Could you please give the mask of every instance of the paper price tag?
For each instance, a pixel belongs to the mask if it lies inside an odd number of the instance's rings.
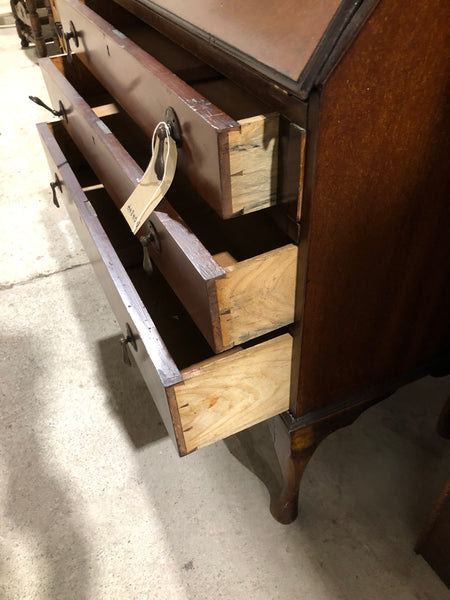
[[[176,168],[177,158],[177,150],[176,143],[170,135],[166,123],[161,123],[156,126],[152,142],[153,151],[151,160],[141,180],[135,189],[121,209],[121,211],[130,227],[131,231],[135,234],[138,230],[145,222],[163,198],[172,183]],[[163,149],[164,171],[162,180],[158,180],[155,168],[157,157],[160,151],[160,144],[164,144]],[[162,140],[155,134],[161,125],[166,127],[166,135]]]

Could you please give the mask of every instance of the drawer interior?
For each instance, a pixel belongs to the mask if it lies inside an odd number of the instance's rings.
[[[279,203],[278,192],[279,185],[278,176],[280,115],[257,95],[250,94],[232,80],[202,62],[160,34],[113,3],[84,3],[80,0],[60,0],[59,7],[62,26],[67,34],[73,27],[77,34],[78,46],[71,42],[71,50],[150,138],[157,123],[163,119],[168,107],[173,110],[179,121],[182,137],[179,153],[179,166],[202,197],[225,219],[261,210]]]
[[[226,350],[292,323],[294,318],[295,276],[297,252],[287,235],[271,220],[271,211],[260,211],[224,221],[200,196],[181,171],[178,171],[173,186],[150,219],[161,244],[148,244],[147,251],[216,353]],[[89,77],[85,89],[83,71],[85,67],[75,59],[69,67],[60,56],[58,60],[65,69],[65,76],[52,64],[46,65],[52,99],[56,106],[62,98],[67,110],[67,129],[119,209],[124,205],[150,159],[151,142],[121,107],[114,104],[99,84]],[[72,65],[75,76],[71,77]]]
[[[236,84],[180,46],[175,43],[147,24],[120,6],[111,2],[106,3],[95,0],[86,0],[86,4],[140,47],[177,75],[181,79],[187,83],[215,105],[236,120],[242,119],[269,112],[269,106],[256,97],[249,94]]]
[[[72,147],[61,122],[48,125],[40,124],[38,128],[52,171],[57,172],[62,183],[61,197],[84,245],[122,330],[128,337],[128,347],[148,386],[163,419],[176,442],[181,455],[219,440],[288,409],[289,402],[290,374],[292,355],[292,338],[285,328],[263,336],[218,355],[214,354],[164,279],[156,272],[149,278],[141,266],[142,252],[136,239],[131,233],[100,182],[95,183],[95,178],[83,164],[76,149]],[[125,261],[117,251],[119,247],[128,250]],[[88,185],[81,186],[77,176]],[[65,148],[67,156],[62,155],[61,146]]]
[[[104,229],[157,328],[180,371],[194,364],[215,356],[213,351],[167,282],[154,265],[151,277],[145,272],[142,265],[143,261],[142,247],[138,240],[131,232],[123,217],[67,133],[61,122],[53,122],[49,126],[58,144],[64,152],[88,200],[100,221]],[[268,335],[241,346],[249,347],[272,336]],[[286,327],[276,333],[284,333]],[[226,262],[226,255],[221,259]]]
[[[175,362],[180,370],[208,358],[213,355],[209,346],[168,284],[155,267],[150,279],[142,266],[142,246],[131,232],[123,217],[114,205],[104,188],[68,135],[61,123],[56,122],[48,124],[58,144],[63,151],[83,190],[141,298]]]
[[[292,241],[274,222],[269,211],[259,211],[224,221],[200,196],[182,172],[178,171],[173,183],[166,197],[198,238],[212,255],[221,255],[228,253],[234,261],[242,261],[288,244]],[[104,122],[138,165],[145,171],[151,157],[151,140],[113,99],[74,54],[72,63],[67,62],[64,56],[57,57],[55,64],[82,97]],[[223,81],[209,82],[219,96]],[[223,256],[218,256],[219,260],[225,260]]]

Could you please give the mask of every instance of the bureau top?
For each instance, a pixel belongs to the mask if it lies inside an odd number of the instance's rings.
[[[375,0],[276,0],[189,0],[139,0],[139,4],[144,4],[167,19],[180,25],[195,35],[231,54],[257,71],[293,90],[302,97],[306,96],[315,82],[315,78],[352,22],[361,21],[361,7],[366,13],[368,5],[373,5]]]

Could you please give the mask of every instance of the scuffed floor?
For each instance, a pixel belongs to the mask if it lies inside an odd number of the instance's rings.
[[[0,336],[0,466],[1,546],[0,597],[6,599],[109,600],[114,599],[199,600],[247,598],[251,600],[445,600],[449,591],[413,548],[426,515],[448,472],[448,443],[438,437],[434,429],[438,413],[450,391],[450,379],[424,379],[406,388],[324,442],[312,460],[304,478],[300,520],[289,526],[281,526],[269,515],[267,490],[259,476],[268,481],[278,474],[265,425],[179,459],[137,371],[122,365],[117,325],[66,214],[53,206],[49,186],[51,177],[33,123],[49,119],[49,113],[28,101],[28,94],[47,98],[33,49],[21,50],[14,28],[2,27],[0,31],[1,106],[0,117],[1,178],[0,229]],[[1,1],[0,6],[7,13],[8,3]]]

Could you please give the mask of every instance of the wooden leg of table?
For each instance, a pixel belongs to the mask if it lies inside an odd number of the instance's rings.
[[[14,17],[15,21],[16,30],[21,42],[21,47],[28,47],[29,43],[27,38],[23,32],[23,26],[21,21],[18,17],[16,8],[17,0],[10,0],[10,4],[12,13]]]
[[[287,415],[281,415],[271,420],[270,425],[275,447],[283,477],[283,483],[279,494],[271,494],[271,512],[275,519],[284,524],[288,524],[295,520],[298,514],[298,499],[301,480],[309,461],[320,443],[331,433],[343,427],[351,424],[368,408],[386,397],[385,395],[350,406],[337,407],[335,411],[328,415],[311,414],[307,424],[304,419],[294,420]]]
[[[37,7],[36,0],[27,0],[27,7],[29,12],[30,18],[31,27],[35,44],[36,51],[37,57],[43,57],[47,55],[47,53],[45,41],[42,35],[42,28],[39,16],[37,11]]]
[[[295,520],[298,514],[299,489],[303,473],[319,442],[314,439],[314,433],[311,427],[303,429],[298,432],[289,433],[281,418],[275,418],[271,425],[275,448],[281,468],[283,479],[282,488],[278,495],[271,497],[270,510],[275,519],[281,523],[288,524]]]

